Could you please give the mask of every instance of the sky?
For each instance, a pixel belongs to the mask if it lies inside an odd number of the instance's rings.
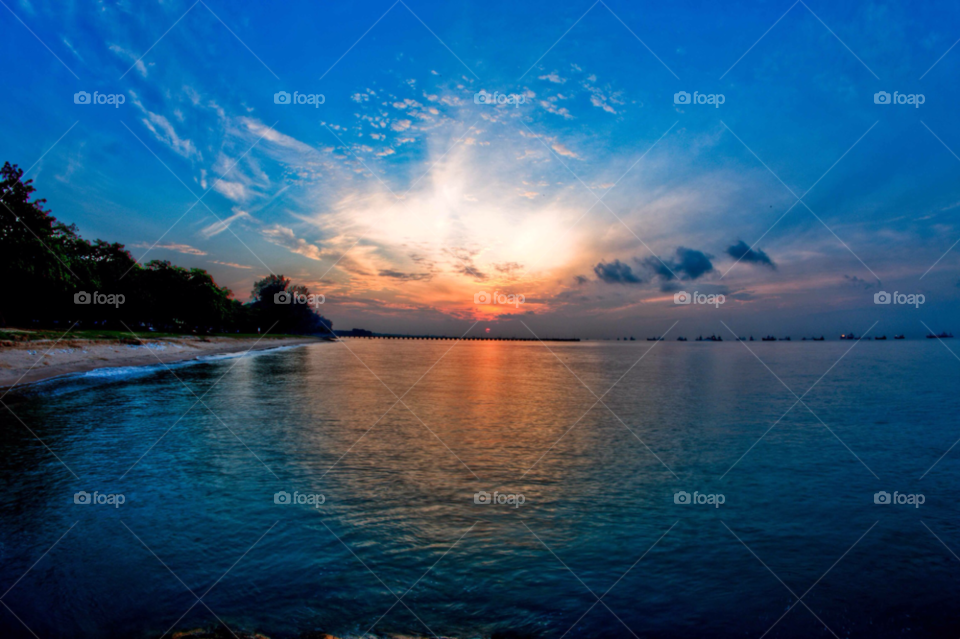
[[[204,268],[246,302],[254,281],[275,272],[325,295],[321,310],[339,330],[360,327],[383,332],[592,338],[721,335],[909,334],[955,329],[960,300],[960,132],[954,111],[960,99],[960,6],[955,3],[856,2],[640,3],[621,2],[340,2],[228,3],[217,0],[93,2],[2,0],[0,48],[14,71],[0,99],[2,159],[22,166],[57,219],[77,225],[82,236],[124,243],[136,259]]]

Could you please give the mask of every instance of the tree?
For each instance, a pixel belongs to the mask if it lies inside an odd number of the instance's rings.
[[[332,322],[321,315],[316,310],[323,301],[323,296],[311,294],[305,285],[294,285],[290,279],[280,275],[272,274],[255,282],[252,291],[252,305],[260,314],[260,319],[269,326],[274,326],[274,331],[287,332],[320,333],[332,335]]]
[[[0,297],[0,325],[48,327],[69,325],[76,321],[81,327],[144,328],[180,333],[249,332],[275,324],[274,332],[331,333],[332,324],[309,306],[323,297],[312,297],[308,289],[280,276],[270,276],[254,284],[253,303],[245,305],[232,298],[231,290],[218,285],[204,269],[180,267],[159,259],[140,266],[122,244],[96,240],[92,243],[80,237],[75,226],[62,224],[44,208],[45,199],[31,199],[35,191],[31,180],[22,181],[23,171],[6,162],[0,171],[0,277],[16,292]],[[274,300],[277,293],[289,295],[288,304]],[[113,303],[88,303],[109,295]]]

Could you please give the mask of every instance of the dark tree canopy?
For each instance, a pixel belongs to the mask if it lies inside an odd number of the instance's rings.
[[[31,199],[35,191],[32,180],[22,181],[23,170],[6,162],[0,171],[0,277],[17,291],[0,298],[0,325],[45,328],[79,323],[81,328],[131,328],[183,333],[246,332],[264,331],[310,333],[331,333],[332,323],[318,314],[322,296],[312,296],[306,287],[294,284],[287,277],[271,275],[255,283],[252,302],[245,305],[232,298],[231,290],[217,285],[210,274],[199,268],[186,269],[158,259],[141,266],[121,244],[81,239],[75,226],[62,224],[44,208],[45,199]]]

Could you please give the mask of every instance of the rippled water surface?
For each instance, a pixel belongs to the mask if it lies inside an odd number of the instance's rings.
[[[473,343],[350,340],[205,363],[67,378],[11,392],[0,420],[0,591],[0,637],[140,637],[217,624],[283,638],[318,629],[345,637],[370,633],[478,637],[506,631],[538,637],[761,637],[861,637],[935,637],[960,635],[955,592],[960,585],[959,446],[943,456],[960,436],[960,361],[934,340],[897,342],[753,343],[711,343]],[[877,491],[924,496],[922,506],[873,503]],[[73,503],[78,492],[124,495],[122,506]],[[674,503],[677,491],[722,496],[723,505]],[[323,497],[323,505],[274,503],[277,492]],[[523,505],[474,502],[478,492],[523,497]]]

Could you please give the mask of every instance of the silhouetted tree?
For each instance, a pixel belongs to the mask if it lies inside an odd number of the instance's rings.
[[[243,304],[232,298],[231,290],[217,285],[209,273],[199,268],[186,269],[158,259],[141,267],[121,244],[96,240],[92,243],[79,237],[76,227],[59,222],[44,207],[45,199],[30,199],[35,191],[31,180],[22,181],[23,171],[8,162],[0,170],[0,277],[13,290],[0,297],[0,325],[48,327],[79,322],[81,327],[122,328],[124,323],[135,330],[144,328],[170,332],[199,333],[265,330],[277,322],[272,332],[329,333],[332,325],[307,302],[314,300],[306,287],[295,285],[287,278],[272,275],[255,283],[252,304]],[[123,303],[82,303],[96,295],[123,299]],[[275,293],[287,293],[292,299],[286,304],[275,301]]]
[[[320,333],[332,335],[332,323],[317,312],[319,304],[323,303],[323,296],[311,294],[305,285],[294,285],[290,279],[283,276],[272,274],[255,282],[252,291],[252,307],[260,313],[259,318],[269,326],[273,326],[276,321],[275,331],[288,332]]]

